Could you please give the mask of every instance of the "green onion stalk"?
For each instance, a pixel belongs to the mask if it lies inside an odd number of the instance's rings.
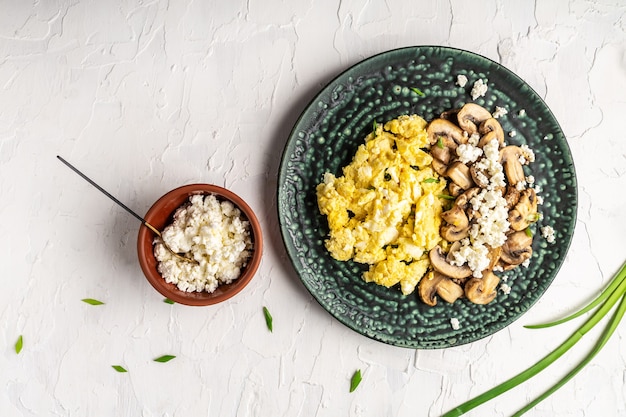
[[[598,307],[594,314],[564,342],[549,354],[526,370],[495,387],[445,413],[442,417],[457,417],[515,387],[526,381],[553,363],[575,345],[584,335],[601,321],[613,308],[618,301],[620,302],[617,308],[596,344],[584,359],[572,370],[553,386],[513,415],[513,417],[520,416],[534,407],[564,385],[589,363],[605,345],[621,321],[626,311],[626,262],[599,296],[582,309],[560,320],[544,324],[524,326],[531,329],[537,329],[549,327],[563,323],[578,317]]]

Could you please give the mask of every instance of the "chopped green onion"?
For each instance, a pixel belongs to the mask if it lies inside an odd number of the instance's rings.
[[[410,167],[414,170],[418,171],[420,170],[419,166],[414,165],[410,165]]]
[[[361,372],[359,368],[353,375],[351,379],[350,390],[350,392],[354,392],[362,380]]]
[[[390,174],[386,172],[384,174],[384,180],[387,181],[391,180],[392,178]]]
[[[176,303],[172,300],[168,298],[165,298],[163,301],[163,302],[168,304],[172,304],[172,305]]]
[[[419,89],[415,87],[411,87],[411,90],[417,94],[418,95],[422,97],[426,96],[425,95],[425,93],[424,93]]]
[[[177,357],[173,355],[164,355],[160,357],[159,357],[153,360],[156,362],[164,363],[168,362],[173,359]]]
[[[372,185],[370,185],[366,188],[369,190],[373,190],[377,189]]]
[[[19,354],[21,351],[23,347],[23,337],[24,336],[20,335],[17,340],[14,347],[15,349],[16,354]]]
[[[88,304],[93,305],[103,305],[104,303],[98,300],[89,298],[85,298],[85,299],[80,300]]]
[[[436,183],[440,182],[440,180],[435,178],[427,178],[422,181],[424,183]]]
[[[599,297],[581,311],[588,311],[596,305],[603,303],[600,307],[584,324],[556,349],[526,370],[484,393],[464,403],[443,415],[442,417],[457,417],[526,381],[553,363],[570,349],[609,312],[621,297],[621,301],[617,311],[594,348],[582,362],[556,384],[538,398],[519,411],[515,416],[519,416],[553,393],[579,372],[595,356],[608,340],[623,317],[626,310],[626,263],[607,288]],[[565,319],[573,318],[577,314]]]
[[[533,234],[530,228],[531,227],[527,227],[525,230],[526,235],[529,237],[533,237]]]
[[[448,200],[453,200],[457,199],[453,196],[444,194],[441,194],[437,196],[437,197]]]
[[[533,223],[536,222],[541,219],[541,214],[537,212],[537,213],[530,214],[528,215],[526,220]]]
[[[116,370],[118,372],[123,373],[128,372],[125,368],[119,365],[112,365],[112,368]]]
[[[273,332],[273,319],[268,309],[264,305],[263,310],[263,311],[267,327],[270,331],[271,332]]]
[[[375,133],[378,127],[376,120],[374,120],[373,123],[373,130]]]
[[[437,145],[439,148],[444,149],[445,145],[444,147],[443,139],[440,135],[438,138]]]

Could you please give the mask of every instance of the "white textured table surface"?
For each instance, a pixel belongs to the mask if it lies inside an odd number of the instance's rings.
[[[548,331],[527,330],[522,325],[557,318],[595,296],[626,259],[626,98],[626,3],[622,1],[427,1],[418,8],[412,1],[232,1],[43,1],[1,0],[0,5],[0,398],[1,416],[437,416],[528,367],[563,341],[579,324],[574,322]],[[415,351],[374,342],[343,326],[312,299],[290,265],[279,233],[275,200],[279,159],[290,129],[312,96],[335,75],[363,58],[397,47],[430,44],[453,46],[476,52],[500,62],[526,80],[547,102],[562,126],[572,150],[579,182],[578,218],[571,249],[551,288],[525,316],[501,332],[472,344],[443,350]],[[136,260],[136,221],[55,159],[62,154],[141,214],[166,191],[188,182],[206,182],[228,187],[247,200],[259,216],[265,234],[266,248],[258,275],[238,297],[217,306],[197,308],[165,304],[144,278]],[[538,416],[626,416],[626,324],[622,324],[604,349],[578,376],[527,415]],[[584,356],[600,333],[596,330],[539,377],[469,413],[474,416],[507,416],[555,382]],[[274,317],[274,333],[268,333],[260,308],[266,304]],[[364,380],[354,393],[348,393],[351,374],[361,368]],[[163,353],[178,356],[166,365],[152,361]],[[16,355],[13,344],[23,335],[23,351]],[[83,298],[104,300],[103,306],[86,305]],[[120,364],[130,372],[117,374],[110,366]]]

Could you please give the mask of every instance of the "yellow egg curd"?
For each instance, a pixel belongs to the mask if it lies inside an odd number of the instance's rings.
[[[447,182],[431,169],[432,158],[426,149],[430,147],[426,133],[426,121],[417,115],[405,115],[378,126],[365,139],[365,143],[359,146],[351,163],[343,168],[343,176],[337,177],[331,173],[325,173],[323,182],[317,186],[317,198],[320,212],[327,217],[330,233],[324,244],[334,259],[342,261],[352,260],[371,265],[363,275],[364,280],[388,287],[398,284],[404,295],[412,293],[429,268],[428,252],[441,241],[439,230],[441,223],[442,201],[439,196],[444,193]]]

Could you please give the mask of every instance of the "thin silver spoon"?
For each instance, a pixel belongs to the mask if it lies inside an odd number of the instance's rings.
[[[158,236],[166,249],[176,257],[187,262],[197,263],[196,261],[172,250],[167,244],[163,238],[161,232],[132,210],[108,192],[59,155],[57,155],[57,158],[76,173],[112,200],[140,221],[145,226],[151,230],[154,234]]]

